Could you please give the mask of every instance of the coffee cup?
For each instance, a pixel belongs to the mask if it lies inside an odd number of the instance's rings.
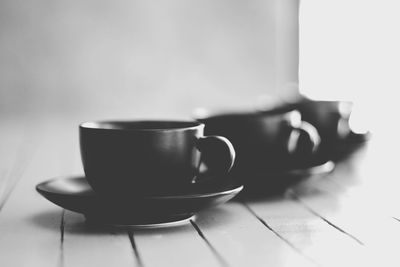
[[[314,125],[318,131],[321,137],[321,149],[324,150],[335,146],[347,138],[352,132],[349,122],[353,106],[353,103],[349,101],[317,100],[304,99],[294,104],[296,109],[300,111],[302,119]]]
[[[232,143],[236,151],[236,160],[235,165],[230,173],[231,176],[245,183],[252,179],[257,179],[266,174],[281,170],[293,169],[305,163],[316,151],[319,145],[319,136],[315,128],[310,124],[301,120],[301,116],[299,111],[283,107],[277,109],[262,111],[220,113],[205,117],[197,118],[200,122],[206,124],[205,133],[211,135],[216,134],[226,136]]]
[[[233,164],[235,156],[235,152],[229,140],[221,136],[204,136],[204,124],[194,121],[101,121],[83,123],[79,125],[81,156],[86,177],[95,192],[102,196],[116,198],[133,198],[139,196],[168,195],[183,191],[194,183],[202,183],[207,180],[218,179],[229,171]],[[207,166],[206,171],[200,171],[200,164]]]

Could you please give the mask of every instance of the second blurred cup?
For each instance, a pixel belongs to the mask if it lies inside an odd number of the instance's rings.
[[[300,113],[296,110],[292,110],[285,108],[279,108],[274,110],[254,112],[224,113],[196,119],[205,124],[205,134],[210,135],[222,135],[227,137],[231,141],[235,148],[236,152],[236,160],[235,165],[230,174],[236,179],[245,183],[250,182],[251,179],[259,179],[259,177],[269,173],[283,171],[303,167],[312,156],[319,146],[320,140],[318,133],[314,127],[310,124],[302,121]]]

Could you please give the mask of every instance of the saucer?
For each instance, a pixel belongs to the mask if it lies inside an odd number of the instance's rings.
[[[331,160],[315,159],[303,167],[293,168],[285,170],[275,170],[267,171],[261,174],[248,174],[241,179],[245,181],[245,188],[241,194],[242,195],[251,196],[270,195],[281,194],[288,188],[307,179],[320,177],[330,173],[335,169],[335,163]]]
[[[84,176],[69,176],[49,180],[41,183],[36,186],[36,190],[44,197],[53,203],[65,209],[80,213],[84,215],[89,223],[103,224],[119,226],[133,226],[141,228],[174,226],[186,223],[198,212],[204,209],[227,202],[234,197],[243,189],[243,185],[238,185],[230,181],[223,180],[217,183],[206,185],[202,184],[201,186],[193,184],[187,192],[166,196],[150,196],[133,198],[128,201],[112,201],[103,199],[96,194],[92,189]]]

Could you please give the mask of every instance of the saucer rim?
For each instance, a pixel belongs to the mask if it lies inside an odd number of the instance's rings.
[[[335,169],[336,165],[335,161],[332,159],[324,159],[319,162],[320,163],[314,164],[317,162],[313,162],[309,165],[303,167],[299,167],[284,169],[271,169],[267,171],[266,170],[264,175],[275,175],[280,176],[284,175],[295,176],[300,176],[305,174],[314,175],[325,173],[329,173],[333,171]],[[322,170],[317,172],[315,170]]]
[[[292,176],[308,174],[311,175],[315,175],[327,173],[330,173],[335,169],[336,165],[334,161],[330,159],[326,159],[328,160],[324,160],[321,164],[314,165],[304,168],[295,168],[288,170],[287,170],[280,172],[276,172],[272,174],[292,175]]]
[[[226,195],[237,194],[244,189],[244,185],[232,181],[220,181],[221,185],[224,182],[224,186],[231,188],[227,190],[222,190],[214,189],[214,192],[204,193],[205,194],[198,193],[192,194],[172,195],[150,196],[134,196],[133,199],[148,200],[155,200],[170,199],[181,200],[179,199],[207,198]],[[46,189],[46,185],[60,180],[86,180],[85,175],[72,175],[70,176],[60,176],[56,177],[43,181],[39,183],[35,186],[37,192],[41,194],[45,193],[57,195],[81,197],[96,197],[98,196],[92,188],[90,192],[80,193],[69,193],[57,192],[50,190]]]
[[[96,218],[91,218],[86,214],[82,214],[85,216],[86,222],[87,223],[97,225],[109,226],[121,228],[126,228],[126,227],[130,228],[134,230],[157,229],[164,228],[170,228],[182,226],[188,224],[191,220],[195,220],[196,218],[196,214],[188,214],[182,219],[175,220],[164,222],[153,223],[145,224],[128,224],[130,223],[125,224],[119,223],[106,222],[96,221],[98,222],[92,221]]]

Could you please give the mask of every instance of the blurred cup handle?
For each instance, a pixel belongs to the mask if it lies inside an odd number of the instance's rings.
[[[287,151],[291,154],[298,154],[304,156],[310,156],[314,154],[318,149],[321,142],[320,136],[319,136],[318,132],[314,126],[307,122],[301,121],[300,125],[290,126],[292,128],[287,141]]]

